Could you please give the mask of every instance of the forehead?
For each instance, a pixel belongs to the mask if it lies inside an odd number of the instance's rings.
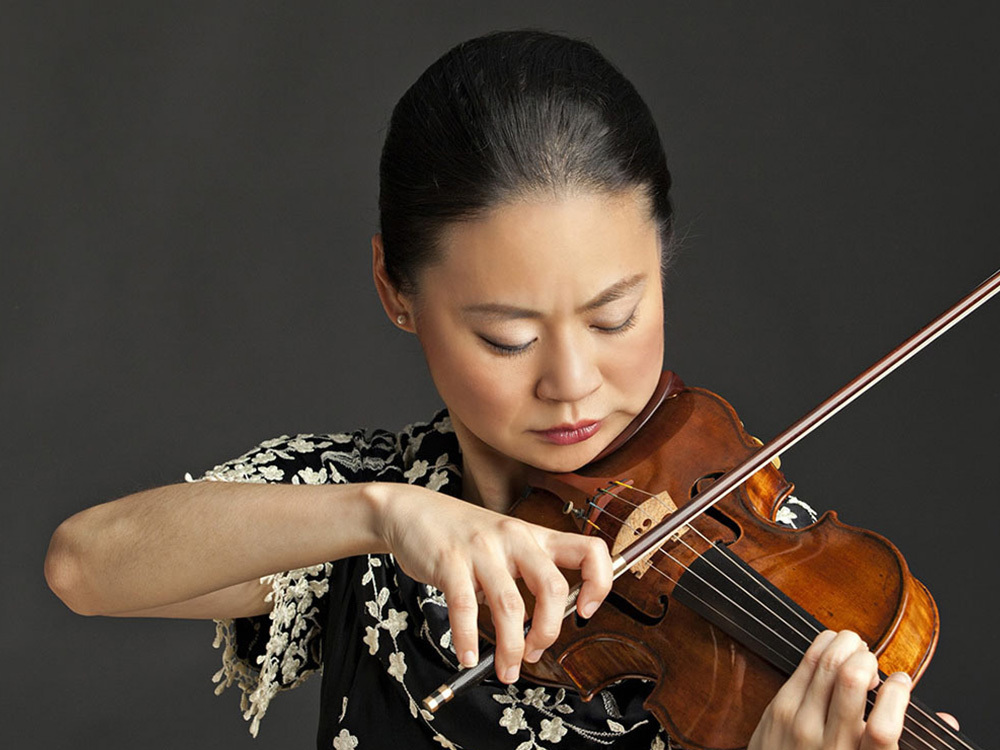
[[[615,193],[584,192],[558,196],[536,196],[501,204],[478,219],[451,224],[441,237],[439,260],[426,269],[420,286],[429,293],[448,293],[464,297],[491,298],[511,304],[537,304],[540,297],[550,298],[558,294],[575,299],[592,294],[625,277],[641,273],[659,274],[659,237],[647,197],[640,190]]]

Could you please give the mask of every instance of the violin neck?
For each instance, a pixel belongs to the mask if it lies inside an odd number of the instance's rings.
[[[827,627],[721,543],[716,543],[700,556],[681,577],[672,598],[696,612],[728,635],[787,675],[795,669],[809,643]],[[911,698],[904,722],[904,730],[898,746],[905,750],[981,750],[974,743],[945,722],[915,698]],[[876,693],[872,691],[869,696],[869,706],[873,705]],[[747,577],[735,574],[740,569]]]

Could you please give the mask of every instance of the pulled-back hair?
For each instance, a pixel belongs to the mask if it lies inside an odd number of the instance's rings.
[[[406,92],[393,111],[381,158],[379,203],[386,268],[390,280],[403,292],[415,291],[418,272],[437,257],[439,238],[448,223],[476,218],[502,203],[545,193],[557,196],[585,190],[609,193],[640,188],[647,196],[652,215],[658,225],[664,254],[669,249],[673,210],[668,196],[671,180],[656,125],[648,108],[632,84],[589,43],[539,31],[523,30],[493,33],[458,44],[430,66]]]

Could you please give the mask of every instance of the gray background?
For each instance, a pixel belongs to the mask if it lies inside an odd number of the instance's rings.
[[[385,321],[369,282],[369,238],[377,225],[377,158],[391,106],[421,71],[456,41],[491,30],[531,25],[590,38],[635,82],[658,118],[672,170],[683,250],[668,280],[667,362],[687,380],[726,395],[756,435],[771,436],[996,270],[1000,115],[995,18],[983,3],[626,3],[521,3],[486,8],[474,3],[4,3],[0,15],[0,234],[0,350],[3,618],[2,740],[7,748],[310,747],[313,743],[319,681],[275,700],[253,744],[239,715],[234,691],[216,699],[209,679],[218,664],[209,623],[136,621],[76,617],[46,590],[41,567],[48,537],[61,519],[88,505],[197,473],[275,434],[405,424],[438,407],[414,341]],[[984,748],[998,745],[995,628],[998,553],[994,522],[1000,303],[993,303],[785,457],[785,469],[805,499],[892,538],[939,601],[943,625],[938,653],[918,692],[932,706],[953,710]]]

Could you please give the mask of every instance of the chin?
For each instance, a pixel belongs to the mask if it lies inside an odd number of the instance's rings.
[[[581,444],[576,446],[562,446],[536,452],[526,463],[540,470],[551,473],[568,473],[576,471],[592,461],[605,448],[608,443],[603,441],[601,443],[585,447]]]

